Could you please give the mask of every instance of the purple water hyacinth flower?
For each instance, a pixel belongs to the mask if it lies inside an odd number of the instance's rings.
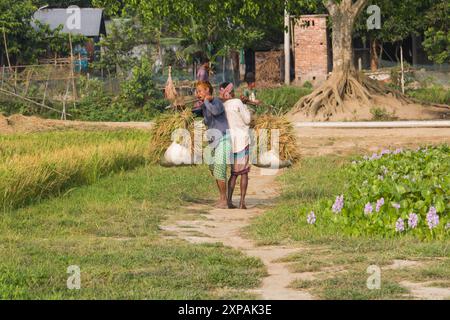
[[[396,223],[396,231],[399,232],[403,232],[405,230],[404,221],[402,218],[399,218]]]
[[[377,160],[381,158],[383,156],[376,154],[378,153],[374,153],[370,159],[371,160]]]
[[[332,207],[332,212],[336,214],[341,212],[344,206],[344,195],[340,195],[342,196],[337,196],[335,202]]]
[[[400,204],[396,203],[393,203],[392,206],[393,207],[398,210],[401,208]]]
[[[382,209],[381,208],[385,203],[385,202],[384,198],[380,198],[382,199],[377,200],[376,207],[376,212],[378,212]]]
[[[307,223],[311,225],[315,224],[316,220],[316,216],[313,210],[307,217]]]
[[[408,217],[408,227],[412,229],[415,229],[417,227],[418,223],[418,215],[414,213],[410,213]]]
[[[395,155],[399,154],[403,152],[403,149],[401,148],[396,149],[393,153]]]
[[[381,155],[384,156],[382,155],[387,155],[391,153],[392,152],[388,149],[385,149],[381,151]]]
[[[371,214],[373,212],[373,208],[371,203],[370,202],[366,204],[364,210],[364,214],[367,215]]]
[[[431,207],[429,210],[429,213],[428,211],[426,219],[430,230],[431,230],[436,227],[439,223],[439,215],[437,215],[437,212],[435,207]]]
[[[381,182],[382,181],[384,180],[384,176],[383,175],[379,175],[378,178]]]

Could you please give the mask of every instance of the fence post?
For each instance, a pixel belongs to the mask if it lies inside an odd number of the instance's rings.
[[[401,84],[402,92],[404,95],[405,91],[405,85],[404,70],[403,53],[403,48],[401,45],[400,49],[401,61]]]

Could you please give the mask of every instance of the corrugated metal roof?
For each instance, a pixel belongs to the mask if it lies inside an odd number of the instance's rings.
[[[80,29],[69,29],[67,22],[73,19],[68,19],[73,15],[73,11],[66,9],[54,8],[56,9],[43,9],[36,12],[35,11],[34,18],[42,23],[48,24],[53,29],[54,29],[61,25],[64,25],[62,32],[66,33],[79,34],[89,37],[99,36],[100,34],[104,32],[103,9],[91,8],[80,8]]]

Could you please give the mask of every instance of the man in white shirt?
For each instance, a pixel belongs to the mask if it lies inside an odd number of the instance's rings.
[[[220,87],[220,98],[224,103],[225,112],[228,122],[233,154],[231,168],[231,176],[228,183],[228,204],[229,208],[236,208],[232,202],[232,197],[238,177],[241,177],[240,183],[241,195],[239,209],[246,209],[245,198],[248,185],[248,174],[250,171],[250,167],[249,156],[250,152],[249,148],[250,144],[249,126],[251,121],[251,114],[246,105],[244,105],[240,99],[236,99],[235,96],[232,83],[223,83]]]

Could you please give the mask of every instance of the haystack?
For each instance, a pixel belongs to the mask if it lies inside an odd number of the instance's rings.
[[[200,136],[202,135],[205,128],[202,121],[195,121],[194,115],[190,109],[186,109],[179,112],[170,112],[159,117],[155,122],[151,130],[151,140],[149,154],[150,161],[153,163],[157,163],[161,161],[162,157],[173,141],[172,140],[172,135],[175,130],[180,129],[185,129],[189,131],[191,138],[191,148],[193,154],[203,146],[199,143],[195,144],[194,137],[195,133]]]
[[[285,161],[290,161],[293,163],[297,162],[300,158],[299,147],[297,143],[295,132],[292,123],[285,118],[270,114],[265,114],[257,117],[254,121],[252,126],[255,131],[256,135],[259,137],[261,133],[261,130],[268,129],[268,141],[267,150],[271,150],[271,137],[270,130],[275,129],[280,130],[279,145],[279,156],[280,160]]]

